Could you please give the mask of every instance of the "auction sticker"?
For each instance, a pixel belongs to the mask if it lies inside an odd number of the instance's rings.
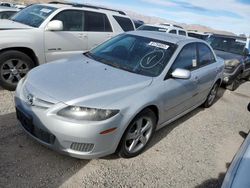
[[[45,8],[44,8],[39,11],[46,13],[50,13],[52,10]]]
[[[151,41],[149,44],[151,46],[152,46],[163,49],[167,50],[169,47],[170,46],[162,43],[160,43]]]

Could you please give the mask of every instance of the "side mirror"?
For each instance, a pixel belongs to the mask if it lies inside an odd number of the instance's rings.
[[[62,31],[63,29],[63,25],[62,21],[56,20],[52,20],[54,21],[50,21],[47,26],[46,29],[48,31]]]
[[[174,70],[171,74],[173,78],[182,79],[190,79],[191,77],[191,72],[188,70],[178,68]]]

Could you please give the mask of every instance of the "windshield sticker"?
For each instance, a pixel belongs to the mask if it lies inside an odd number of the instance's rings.
[[[164,44],[156,42],[152,42],[152,41],[148,44],[151,46],[158,47],[156,48],[161,48],[167,50],[169,47],[169,45]]]
[[[45,8],[44,8],[39,11],[46,13],[50,13],[52,10]]]
[[[145,69],[150,69],[161,63],[162,59],[163,61],[164,55],[165,55],[163,50],[158,50],[151,52],[147,54],[142,58],[140,62],[140,66]]]

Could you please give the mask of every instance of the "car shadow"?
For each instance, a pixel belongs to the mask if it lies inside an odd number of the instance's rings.
[[[32,139],[26,134],[18,124],[15,113],[9,113],[11,114],[1,115],[0,118],[0,162],[0,187],[48,187],[46,186],[54,187],[58,187],[61,185],[86,165],[90,161],[77,159],[60,154],[49,149],[43,146]]]
[[[223,182],[225,175],[225,173],[219,173],[218,178],[213,178],[206,180],[199,185],[195,186],[195,188],[220,188]]]
[[[221,187],[225,177],[226,173],[227,172],[223,172],[219,173],[219,174],[217,178],[213,178],[206,180],[199,185],[195,186],[195,188],[219,188]],[[231,163],[226,163],[225,165],[227,170],[228,169]]]

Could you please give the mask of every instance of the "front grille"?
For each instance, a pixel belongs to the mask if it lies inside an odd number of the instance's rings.
[[[75,142],[71,144],[70,148],[73,150],[79,151],[82,152],[89,152],[93,150],[94,146],[94,144],[88,143],[75,143]]]

